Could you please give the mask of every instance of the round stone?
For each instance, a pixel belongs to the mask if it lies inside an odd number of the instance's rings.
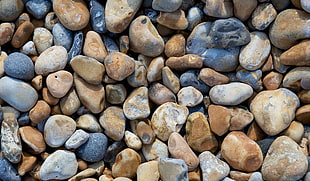
[[[45,119],[49,117],[51,112],[51,109],[47,102],[46,102],[43,100],[39,100],[35,105],[29,112],[29,117],[32,123],[37,124],[41,122]]]
[[[40,0],[30,0],[25,3],[27,11],[37,19],[43,19],[45,16],[49,11],[52,5],[50,1]]]
[[[24,8],[24,4],[22,0],[4,0],[0,2],[0,20],[3,21],[12,21],[14,20],[20,15]]]
[[[57,97],[55,98],[60,98],[66,95],[68,91],[69,91],[73,84],[73,77],[71,73],[67,71],[61,70],[56,72],[55,72],[48,75],[46,79],[46,84],[48,89],[52,96]]]
[[[125,131],[124,140],[127,146],[130,148],[138,151],[139,150],[142,148],[142,143],[139,137],[135,134],[129,131]]]
[[[25,127],[20,127],[19,130],[22,140],[30,147],[35,154],[38,154],[43,152],[44,150],[45,152],[46,146],[42,133],[36,129],[30,126],[23,126]]]
[[[251,21],[252,26],[258,30],[263,30],[265,29],[273,22],[277,15],[277,12],[274,7],[271,3],[264,3],[258,5],[252,14]]]
[[[279,88],[281,84],[283,79],[283,75],[277,72],[271,72],[269,73],[265,76],[263,80],[263,84],[267,90],[274,90]]]
[[[180,90],[177,95],[178,99],[178,101],[179,105],[184,106],[193,107],[201,103],[203,98],[203,96],[200,91],[191,86],[187,86],[189,87],[185,87]]]
[[[1,23],[0,26],[0,44],[1,46],[5,44],[11,40],[13,36],[14,30],[14,25],[10,23]]]
[[[162,142],[158,139],[154,139],[156,140],[152,143],[150,144],[144,144],[142,148],[142,151],[143,155],[147,161],[155,160],[159,161],[160,158],[168,158],[169,153],[168,152],[168,148],[166,144]]]
[[[72,31],[71,31],[67,29],[60,23],[56,23],[53,27],[52,31],[53,37],[54,45],[58,46],[62,46],[68,51],[69,51],[72,45],[73,41],[73,35]]]
[[[176,34],[169,39],[165,45],[165,53],[167,57],[176,57],[185,55],[185,45],[186,41],[183,35],[181,34]]]
[[[112,167],[112,175],[115,177],[124,177],[133,178],[137,175],[136,174],[137,169],[141,162],[141,158],[139,154],[135,151],[133,149],[127,148],[117,154],[115,162]]]
[[[80,128],[87,131],[92,132],[102,132],[102,129],[97,119],[94,115],[90,114],[84,114],[80,116],[77,120],[76,125],[77,123],[77,128]]]
[[[166,67],[163,67],[162,72],[162,77],[163,85],[164,85],[168,88],[174,93],[176,94],[179,91],[180,87],[180,81],[179,79],[172,71],[168,66],[164,66]]]
[[[5,59],[4,64],[4,70],[6,74],[10,76],[18,79],[29,80],[33,78],[34,76],[34,66],[31,60],[28,56],[18,52],[16,52],[11,54]]]
[[[53,45],[53,36],[51,32],[47,29],[42,27],[38,27],[34,29],[33,40],[34,43],[39,54],[41,54],[45,50],[49,48]]]
[[[97,32],[93,31],[88,31],[85,38],[83,49],[83,54],[86,56],[91,57],[99,61],[99,62],[103,62],[108,53],[107,52],[106,48],[100,36]]]

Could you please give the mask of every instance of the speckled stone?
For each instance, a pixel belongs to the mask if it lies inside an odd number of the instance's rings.
[[[75,131],[68,139],[65,143],[65,147],[68,149],[76,149],[82,145],[86,142],[88,141],[89,135],[89,134],[81,129],[79,129]]]
[[[168,148],[166,144],[158,139],[154,139],[156,140],[153,143],[149,144],[144,144],[142,148],[142,151],[143,155],[147,161],[155,160],[159,161],[160,158],[168,158],[169,153],[168,152]]]
[[[187,54],[181,57],[171,57],[166,60],[166,66],[167,66],[172,69],[179,71],[184,71],[190,69],[201,68],[203,64],[202,59],[200,56],[193,54]]]
[[[43,100],[39,100],[35,105],[29,112],[29,119],[30,119],[32,123],[37,124],[41,122],[45,119],[48,118],[51,112],[51,109],[47,102],[46,102]]]
[[[256,28],[258,30],[263,30],[265,29],[273,22],[277,15],[277,12],[273,5],[270,3],[262,3],[264,4],[259,4],[253,12],[252,15],[251,19],[251,23],[255,29]]]
[[[251,86],[254,90],[259,91],[263,90],[261,78],[262,76],[262,71],[259,69],[251,71],[244,69],[242,69],[236,73],[236,77],[239,81],[247,84]]]
[[[17,181],[21,181],[21,177],[18,173],[13,165],[6,159],[1,157],[0,160],[0,179],[4,180]]]
[[[31,36],[34,30],[34,26],[31,22],[27,21],[26,21],[20,25],[17,29],[11,41],[11,45],[15,48],[19,48],[23,46],[28,40]]]
[[[146,180],[151,181],[158,181],[158,180],[160,176],[158,166],[158,161],[148,161],[150,162],[146,162],[139,165],[137,169],[137,181],[142,181]]]
[[[166,66],[162,68],[162,77],[163,85],[164,85],[168,88],[174,93],[176,94],[179,91],[180,87],[180,81],[179,79],[172,71],[168,66]]]
[[[93,31],[88,31],[85,38],[84,43],[83,50],[83,54],[86,56],[91,57],[99,61],[99,62],[103,62],[108,53],[107,52],[106,48],[100,36],[97,32]]]
[[[54,45],[61,46],[62,46],[68,51],[69,51],[72,45],[73,41],[73,35],[72,31],[71,31],[66,28],[60,23],[56,23],[53,27],[52,31],[53,37]]]
[[[22,0],[5,0],[0,2],[0,20],[3,21],[12,21],[14,20],[20,15],[24,8],[24,4]]]
[[[234,10],[234,15],[239,19],[242,21],[244,21],[248,19],[251,15],[251,14],[256,7],[258,3],[257,0],[249,0],[245,2],[241,0],[233,0]]]
[[[45,151],[46,147],[42,133],[40,132],[36,129],[30,126],[24,126],[19,128],[20,135],[23,141],[24,142],[30,147],[33,152],[37,154],[42,152]]]
[[[34,76],[34,66],[31,60],[28,56],[18,52],[16,52],[11,54],[5,59],[4,64],[4,70],[6,74],[12,77],[19,79],[25,80],[29,80],[33,78]]]
[[[139,154],[135,151],[133,149],[127,148],[117,154],[115,163],[113,164],[112,169],[112,175],[115,177],[124,177],[133,178],[137,175],[136,174],[137,169],[141,162],[141,158]]]
[[[14,31],[14,25],[10,23],[1,23],[0,26],[0,45],[3,45],[10,41],[12,39]]]
[[[28,41],[28,42],[24,44],[25,45],[21,47],[20,50],[21,53],[31,56],[31,55],[36,56],[38,55],[35,45],[33,41]]]
[[[163,158],[159,160],[159,164],[158,166],[160,174],[160,178],[163,180],[169,180],[173,181],[182,180],[188,180],[188,170],[187,166],[183,160],[181,159],[167,158]]]
[[[133,87],[147,86],[148,85],[147,76],[147,70],[145,66],[144,66],[142,62],[138,61],[134,61],[135,63],[135,69],[133,73],[131,75],[127,77],[127,83]]]
[[[200,55],[208,49],[208,45],[209,41],[207,38],[208,35],[210,31],[212,23],[210,22],[203,22],[194,27],[194,28],[191,33],[187,39],[186,48],[186,53]]]
[[[158,105],[161,105],[167,102],[176,102],[176,97],[172,91],[171,91],[165,86],[157,82],[152,84],[151,84],[149,88],[149,99],[154,103]]]
[[[158,23],[170,29],[175,30],[183,30],[187,28],[188,26],[188,22],[186,18],[185,13],[183,10],[180,9],[173,12],[163,12],[161,11],[159,15],[156,19]]]
[[[83,33],[82,31],[78,31],[76,32],[75,32],[72,45],[70,50],[68,52],[68,61],[69,61],[74,57],[78,55],[80,55],[81,52],[83,47],[84,37]]]
[[[59,103],[61,111],[64,115],[71,115],[78,111],[79,108],[81,104],[76,92],[74,88],[70,89],[68,93],[61,99]]]
[[[80,128],[87,131],[92,132],[102,132],[102,129],[97,119],[94,115],[90,114],[84,114],[82,115],[78,118],[76,122],[77,126],[77,128]]]
[[[227,1],[223,0],[217,1],[219,0],[205,0],[206,4],[204,8],[204,12],[209,16],[211,16],[221,18],[227,18],[233,16],[233,5],[232,1]]]
[[[137,151],[141,149],[142,147],[142,142],[139,137],[135,134],[131,132],[126,130],[125,132],[124,139],[125,142],[128,147]]]
[[[93,30],[97,32],[98,33],[105,33],[107,32],[105,20],[105,11],[104,7],[100,3],[95,0],[91,0],[90,3],[90,19]]]
[[[45,16],[49,11],[52,5],[50,1],[42,0],[30,0],[25,3],[27,11],[37,19],[41,19],[45,17]]]
[[[177,95],[178,101],[178,102],[181,106],[185,106],[192,107],[196,106],[202,102],[203,98],[203,96],[200,91],[195,88],[191,86],[187,86],[189,87],[184,87],[179,91]]]

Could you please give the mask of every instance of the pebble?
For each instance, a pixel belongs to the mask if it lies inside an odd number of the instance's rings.
[[[159,161],[158,167],[160,174],[161,181],[162,180],[176,181],[181,180],[188,180],[188,169],[186,164],[182,159],[166,158],[161,158]]]
[[[210,89],[199,77],[199,70],[195,69],[194,69],[184,72],[180,77],[180,83],[182,87],[191,86],[192,86],[198,90],[203,94],[204,94],[208,93]]]
[[[105,103],[105,90],[102,84],[96,85],[90,84],[83,80],[79,75],[75,74],[74,75],[74,84],[80,100],[83,105],[93,113],[99,113],[104,109]]]
[[[199,163],[199,159],[191,149],[186,141],[179,133],[175,132],[174,132],[170,134],[168,141],[168,148],[169,152],[173,158],[180,159],[184,160],[188,168],[188,171],[192,171],[196,169],[198,167]]]
[[[221,84],[226,84],[230,81],[228,77],[210,68],[204,68],[200,70],[199,77],[203,82],[207,84],[207,85],[212,87],[213,86]]]
[[[42,90],[42,97],[45,102],[52,106],[54,106],[59,103],[59,99],[52,96],[48,89],[44,87]]]
[[[4,157],[8,159],[11,163],[16,163],[20,162],[21,158],[22,150],[22,144],[18,129],[20,128],[16,119],[11,117],[7,118],[4,117],[4,119],[1,124],[1,150]]]
[[[113,164],[112,169],[112,173],[113,177],[124,177],[133,178],[137,175],[136,174],[137,169],[141,162],[141,158],[139,154],[137,152],[130,148],[127,148],[117,154],[115,163]]]
[[[208,44],[208,48],[227,48],[239,46],[244,45],[249,43],[251,39],[250,34],[246,27],[245,26],[240,20],[234,18],[231,18],[227,19],[220,19],[213,22],[211,26],[209,34],[207,36]]]
[[[21,181],[22,180],[20,175],[18,173],[13,165],[5,158],[0,157],[0,179],[3,180],[17,181]]]
[[[52,31],[52,30],[56,23],[60,22],[59,21],[55,13],[56,12],[49,12],[45,17],[45,21],[44,26],[48,29]]]
[[[153,0],[152,3],[152,8],[155,10],[163,12],[173,12],[177,10],[181,6],[182,2],[182,0],[174,0],[167,2],[163,0]]]
[[[272,143],[264,160],[261,170],[264,180],[298,180],[302,178],[305,174],[308,168],[308,162],[307,158],[299,148],[298,144],[290,138],[286,136],[280,136]]]
[[[89,138],[86,143],[85,143],[77,149],[76,153],[78,157],[79,157],[85,161],[90,162],[97,162],[103,159],[107,149],[108,145],[108,138],[102,133],[89,133]]]
[[[251,175],[252,174],[248,173],[237,171],[230,171],[230,175],[229,173],[231,179],[236,180],[249,180],[249,179]]]
[[[36,166],[37,162],[37,157],[31,155],[25,152],[22,154],[22,158],[19,165],[18,166],[18,173],[20,176],[24,176],[27,172],[31,171]]]
[[[89,134],[81,129],[79,129],[75,131],[68,139],[65,143],[65,147],[68,149],[76,149],[88,141],[89,135]]]
[[[19,132],[22,140],[23,140],[23,142],[27,144],[35,154],[38,154],[44,152],[46,148],[46,144],[45,144],[43,136],[41,132],[34,128],[30,126],[24,126],[19,128]]]
[[[187,86],[189,87],[184,87],[178,92],[177,96],[179,105],[184,106],[192,107],[196,106],[202,102],[203,96],[200,91],[195,88],[191,86]]]
[[[75,89],[71,88],[67,94],[63,97],[61,99],[59,103],[61,111],[64,115],[68,115],[69,116],[73,114],[78,111],[78,110],[81,105],[80,101],[76,92]]]
[[[252,173],[249,179],[249,181],[263,181],[263,180],[261,172],[255,172],[253,173]]]
[[[95,0],[91,0],[90,3],[90,19],[93,30],[98,33],[105,33],[107,32],[105,18],[105,11],[104,7],[100,3]]]
[[[168,158],[169,152],[168,154],[168,149],[167,145],[163,142],[156,138],[154,142],[150,144],[143,144],[142,148],[142,152],[144,157],[147,161],[157,160],[158,162],[160,158]]]
[[[293,46],[289,49],[282,53],[280,57],[280,62],[285,65],[302,66],[309,66],[310,64],[310,59],[308,56],[309,52],[310,42],[309,40],[306,40]]]
[[[79,0],[75,1],[67,0],[53,0],[53,9],[57,16],[59,20],[66,28],[71,30],[74,31],[80,30],[86,27],[89,22],[90,16],[89,11],[84,1]]]
[[[105,135],[106,135],[110,138],[116,141],[119,141],[123,139],[125,132],[125,130],[126,118],[122,108],[120,108],[115,106],[111,106],[104,110],[99,119],[100,124],[104,130]]]
[[[3,45],[10,41],[12,39],[14,32],[14,25],[10,23],[1,23],[0,26],[0,45]]]
[[[2,0],[4,1],[0,2],[0,20],[3,21],[12,21],[16,19],[22,12],[24,7],[24,5],[23,1],[19,0]]]
[[[25,113],[21,114],[17,121],[18,121],[19,126],[24,126],[29,125],[30,121],[29,114],[28,113]],[[2,117],[0,112],[0,121],[2,121],[1,118]]]
[[[70,64],[75,73],[76,73],[87,82],[87,83],[96,85],[101,84],[102,80],[103,80],[103,76],[105,73],[105,68],[103,64],[99,62],[94,58],[93,58],[86,56],[81,55],[77,55],[71,59]],[[91,69],[93,71],[88,71]]]
[[[211,88],[209,95],[213,103],[223,105],[237,105],[243,102],[253,95],[253,91],[252,87],[246,84],[237,82],[235,82],[231,83],[222,85],[217,85]]]
[[[296,121],[292,121],[288,128],[282,133],[284,135],[289,137],[295,141],[296,143],[300,143],[304,134],[304,127],[302,123]]]
[[[198,24],[202,22],[203,16],[203,12],[199,7],[193,6],[195,7],[192,7],[188,10],[186,18],[188,21],[188,25],[187,29],[190,31],[192,31]]]
[[[28,42],[23,45],[25,46],[22,46],[20,50],[21,52],[22,53],[30,56],[34,55],[32,56],[36,56],[38,55],[35,45],[33,41],[28,41]]]
[[[76,122],[77,126],[77,128],[79,128],[87,131],[94,132],[102,132],[102,129],[97,119],[94,115],[90,114],[84,114],[82,115],[78,118]]]
[[[68,179],[69,178],[76,174],[78,167],[78,162],[77,162],[75,154],[69,151],[61,150],[57,150],[47,157],[47,158],[43,163],[39,171],[40,179],[45,180],[55,179],[60,180]]]
[[[238,130],[242,130],[252,122],[254,117],[252,113],[246,109],[239,107],[231,107],[233,108],[229,108],[229,109],[231,113],[230,124],[229,130],[231,131]]]
[[[166,102],[168,103],[163,104],[156,109],[153,114],[151,119],[152,127],[157,137],[163,141],[167,141],[169,137],[172,132],[179,132],[182,126],[186,121],[187,117],[189,113],[187,108],[184,106],[179,105],[175,103],[170,102]]]
[[[264,4],[259,4],[253,12],[252,15],[251,19],[251,23],[254,28],[258,30],[263,30],[267,28],[275,19],[277,16],[277,12],[273,5],[270,3],[262,3]]]
[[[273,61],[273,68],[277,71],[281,73],[286,73],[290,67],[290,66],[285,65],[280,62],[280,56],[283,52],[283,51],[273,46],[272,45],[271,53]]]
[[[248,172],[252,172],[258,170],[261,166],[263,162],[263,157],[262,152],[258,144],[246,136],[243,132],[238,131],[234,131],[230,133],[224,138],[224,139],[222,143],[221,150],[222,155],[229,165],[235,169]]]
[[[126,148],[126,145],[124,141],[116,141],[114,142],[108,147],[103,160],[104,162],[103,161],[103,166],[107,164],[111,167],[109,168],[111,168],[113,164],[114,164],[116,159],[116,155],[124,149]],[[109,174],[110,175],[112,176],[112,172],[110,169]]]
[[[306,125],[309,125],[310,121],[309,117],[310,113],[310,105],[306,105],[299,107],[296,112],[296,119]]]
[[[129,131],[125,131],[124,140],[127,146],[130,148],[138,151],[139,150],[142,148],[142,143],[139,137],[133,133]]]
[[[127,28],[142,4],[142,0],[133,0],[129,1],[125,0],[118,1],[108,0],[105,7],[105,16],[106,28],[111,32],[116,33],[120,33],[124,31]]]
[[[28,56],[23,54],[24,53],[14,52],[16,53],[12,53],[5,59],[4,64],[4,69],[5,73],[11,77],[19,79],[26,80],[26,81],[32,79],[34,76],[34,66],[31,60]]]
[[[234,15],[239,19],[242,21],[246,21],[251,15],[253,11],[257,6],[258,3],[257,0],[249,0],[245,3],[244,1],[240,0],[233,0],[234,10]]]
[[[44,137],[46,144],[53,148],[56,148],[62,146],[66,141],[74,132],[76,128],[76,124],[74,120],[70,117],[63,115],[54,115],[50,117],[49,117],[46,122],[44,128]]]
[[[164,85],[168,88],[174,93],[176,94],[180,89],[180,81],[179,79],[172,71],[168,66],[166,66],[162,68],[162,77],[163,85]]]
[[[144,66],[142,62],[138,61],[134,61],[135,63],[135,69],[133,73],[127,77],[127,81],[130,86],[135,87],[146,86],[148,85],[147,76],[147,70],[145,66]]]
[[[282,83],[283,87],[288,88],[294,90],[299,90],[301,87],[301,80],[306,77],[309,77],[310,72],[310,68],[308,67],[296,67],[291,70],[284,76],[283,81]]]
[[[62,46],[68,51],[69,51],[72,45],[73,41],[73,35],[72,31],[71,31],[66,28],[60,23],[56,23],[53,27],[52,32],[54,45],[58,46]]]
[[[42,27],[38,27],[34,29],[33,37],[33,41],[39,54],[40,54],[53,45],[53,36],[51,32],[47,29]]]
[[[92,181],[86,178],[89,177],[90,177],[96,174],[96,170],[92,168],[87,168],[89,169],[86,169],[80,172],[74,176],[69,179],[68,181],[77,181],[82,180],[87,181],[85,180],[90,181]],[[97,181],[96,178],[95,180]]]
[[[7,54],[5,53],[6,52],[0,51],[0,78],[3,77],[4,73],[5,73],[4,70],[4,63],[7,57]]]
[[[244,69],[242,69],[236,73],[236,76],[238,80],[251,86],[255,91],[259,91],[263,89],[262,84],[261,78],[262,76],[262,71],[259,69],[251,71]]]
[[[213,132],[219,136],[221,136],[225,134],[229,129],[230,125],[231,114],[229,110],[226,107],[218,105],[209,105],[208,110],[209,119],[210,125],[212,132]]]
[[[207,50],[208,50],[208,46],[209,40],[207,39],[207,35],[209,34],[211,27],[212,23],[210,22],[203,22],[194,27],[194,28],[187,39],[186,48],[186,53],[200,55],[203,53]]]
[[[64,97],[68,92],[72,86],[73,84],[73,77],[71,73],[67,71],[63,70],[62,70],[55,72],[48,75],[46,79],[46,84],[48,89],[52,96],[59,98]]]
[[[67,52],[65,48],[61,46],[53,46],[43,51],[37,59],[35,63],[35,70],[36,74],[46,76],[50,73],[54,72],[58,70],[61,70],[65,68],[67,62],[68,56]]]
[[[16,109],[23,112],[29,111],[36,103],[38,98],[38,95],[35,89],[27,83],[7,76],[5,76],[0,79],[0,98],[4,100],[4,101],[12,106]],[[21,95],[19,96],[14,96],[16,95]]]
[[[167,66],[172,69],[178,71],[184,71],[190,69],[201,68],[203,65],[202,59],[200,56],[193,54],[187,54],[181,57],[171,57],[166,60],[166,66]]]
[[[205,151],[200,154],[199,155],[200,167],[202,174],[203,181],[204,180],[220,180],[228,176],[230,169],[229,165],[225,162],[221,160],[215,156],[209,151]]]
[[[86,56],[91,57],[99,61],[99,62],[103,62],[108,53],[102,40],[100,36],[97,32],[93,31],[88,31],[85,38],[83,49],[83,54]]]
[[[130,48],[133,52],[140,53],[147,56],[154,57],[158,56],[159,55],[163,52],[164,48],[164,42],[162,38],[158,33],[156,29],[149,18],[146,16],[140,16],[133,20],[129,28],[129,32]],[[145,37],[149,37],[147,39],[143,38]]]
[[[279,88],[281,84],[283,79],[283,75],[277,72],[272,71],[272,72],[269,73],[264,77],[263,82],[264,87],[268,90],[274,90]]]
[[[306,28],[309,27],[309,22],[307,21],[310,17],[309,13],[306,13],[305,11],[294,9],[288,9],[279,13],[276,18],[274,22],[270,27],[269,33],[269,37],[272,44],[276,47],[282,49],[287,49],[298,43],[298,40],[308,38],[310,37],[310,33],[308,29]],[[282,28],[285,27],[285,29]],[[300,28],[295,28],[298,27]]]
[[[137,124],[136,129],[136,133],[138,137],[139,137],[142,142],[142,143],[147,145],[153,143],[155,140],[156,136],[151,126],[144,122],[145,121],[141,121]]]
[[[164,66],[164,62],[166,61],[162,58],[164,57],[156,57],[158,58],[154,58],[150,63],[147,69],[147,79],[149,83],[163,79],[162,78],[162,69]]]
[[[158,161],[148,161],[150,162],[146,162],[139,165],[137,169],[137,181],[142,181],[146,180],[151,181],[158,181],[160,176],[158,165],[159,165]]]
[[[156,83],[151,84],[149,88],[149,97],[152,102],[158,105],[161,105],[167,102],[176,102],[176,97],[172,91],[171,91],[165,86],[160,83],[156,82]]]
[[[34,30],[34,26],[31,22],[27,21],[26,21],[20,25],[15,32],[11,41],[11,45],[15,48],[19,48],[23,46],[28,40],[31,36]]]
[[[49,11],[52,5],[50,1],[42,0],[37,1],[35,0],[30,0],[25,3],[27,11],[37,19],[43,19],[45,16]]]
[[[301,0],[300,2],[301,6],[306,12],[310,13],[310,3],[309,2],[305,0]]]
[[[127,96],[127,92],[125,86],[122,84],[118,84],[112,85],[114,84],[109,84],[105,86],[106,90],[106,98],[109,103],[114,104],[120,104],[124,102]]]
[[[159,15],[156,19],[158,23],[170,29],[175,30],[185,30],[188,26],[188,22],[186,18],[185,13],[183,10],[179,9],[173,12],[163,12],[161,11]]]
[[[72,45],[71,48],[68,53],[68,61],[69,61],[74,57],[81,54],[82,48],[83,48],[84,36],[82,32],[83,31],[79,31],[75,32]]]
[[[253,31],[255,32],[251,32],[251,41],[246,45],[242,47],[240,52],[239,59],[240,65],[244,68],[248,70],[256,70],[260,68],[265,62],[270,54],[271,48],[270,42],[267,35],[265,33],[257,31]]]
[[[291,122],[294,118],[296,109],[300,104],[299,100],[296,94],[289,90],[284,88],[274,90],[266,91],[259,92],[252,101],[250,105],[250,109],[255,118],[255,120],[265,133],[271,136],[276,135],[288,127]]]
[[[205,0],[206,4],[204,10],[205,14],[206,14],[209,16],[220,18],[227,18],[233,16],[233,5],[232,1],[228,1],[222,0],[219,1],[215,0]]]
[[[101,36],[102,38],[107,50],[109,54],[115,52],[119,52],[119,50],[120,52],[119,47],[116,43],[114,39],[108,36],[102,35]]]

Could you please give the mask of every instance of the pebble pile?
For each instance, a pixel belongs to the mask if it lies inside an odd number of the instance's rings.
[[[1,127],[0,180],[7,181],[65,180],[74,181],[238,181],[310,181],[310,0],[88,0],[0,0],[0,123]]]

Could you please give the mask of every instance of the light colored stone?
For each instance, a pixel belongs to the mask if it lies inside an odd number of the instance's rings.
[[[136,175],[137,169],[141,162],[141,158],[139,154],[137,152],[132,149],[128,148],[124,149],[124,150],[117,154],[115,162],[112,167],[112,175],[115,177],[123,177],[134,178]]]
[[[149,83],[156,81],[158,81],[162,79],[162,69],[164,66],[165,59],[164,61],[163,57],[158,57],[154,59],[150,62],[150,63],[147,69],[147,79]]]
[[[234,10],[234,15],[239,19],[242,21],[244,21],[248,19],[255,8],[256,8],[257,4],[257,0],[249,0],[245,2],[241,0],[233,0]]]
[[[174,74],[168,66],[166,66],[162,68],[162,80],[164,85],[168,88],[174,93],[176,94],[180,89],[180,81],[178,77]]]
[[[31,85],[37,90],[41,90],[43,86],[43,76],[42,75],[38,75],[31,80]]]
[[[161,180],[173,181],[182,180],[187,181],[188,179],[188,170],[186,165],[184,161],[180,159],[168,158],[161,158],[159,162],[159,168],[160,176]]]
[[[226,76],[210,68],[204,68],[200,70],[199,76],[200,80],[201,80],[206,84],[211,87],[217,85],[222,84],[226,84],[230,82],[229,77]]]
[[[79,181],[81,180],[90,181],[92,180],[87,180],[87,177],[90,177],[96,174],[96,170],[92,168],[87,168],[89,169],[86,169],[80,172],[74,176],[69,179],[68,181]],[[96,178],[95,180],[97,181]]]
[[[82,130],[83,129],[79,129],[75,131],[68,139],[65,143],[65,147],[68,149],[76,149],[87,141],[89,137],[89,134]]]
[[[74,88],[72,88],[67,94],[67,95],[63,97],[60,101],[59,105],[60,105],[61,112],[66,115],[71,115],[78,111],[79,108],[81,104],[76,92]]]
[[[27,55],[37,56],[38,55],[35,45],[33,41],[28,41],[28,42],[23,45],[25,46],[22,46],[20,50],[22,54],[23,53]]]
[[[147,145],[144,144],[142,148],[142,151],[143,155],[147,161],[150,161],[155,160],[159,161],[160,158],[168,158],[169,152],[168,154],[168,149],[167,145],[158,139],[154,139],[156,140],[152,143]]]
[[[304,134],[304,127],[302,123],[296,121],[292,121],[288,128],[281,134],[289,137],[295,141],[296,143],[300,143],[301,140]]]
[[[53,45],[53,36],[51,32],[47,29],[42,27],[39,27],[34,29],[33,37],[33,41],[35,45],[36,49],[38,52],[40,54]]]
[[[195,88],[191,86],[186,86],[188,87],[184,87],[177,93],[178,101],[179,105],[184,106],[192,107],[196,106],[202,102],[203,98],[203,96],[201,92]]]
[[[73,84],[73,77],[71,73],[67,71],[63,70],[62,70],[55,72],[48,75],[46,79],[46,84],[48,89],[52,96],[57,97],[55,98],[60,98],[66,95],[68,91],[69,91]]]
[[[309,1],[305,0],[300,0],[301,7],[307,12],[310,13],[310,5]]]
[[[252,26],[258,30],[263,30],[265,29],[273,22],[277,15],[277,12],[273,5],[270,3],[261,3],[263,4],[259,4],[253,12],[252,14],[251,21]]]
[[[7,57],[7,56],[6,52],[2,51],[0,51],[0,78],[3,77],[4,73],[4,62]]]
[[[99,62],[103,62],[108,53],[104,44],[100,36],[97,32],[93,31],[88,31],[86,35],[83,47],[83,54],[86,56],[91,57],[99,61]]]
[[[185,13],[183,10],[179,9],[173,12],[162,12],[162,10],[157,18],[156,17],[157,23],[158,23],[170,29],[175,30],[183,30],[187,28],[188,26],[188,22],[186,18]]]
[[[30,126],[23,126],[25,127],[20,127],[19,130],[20,135],[23,141],[24,142],[30,147],[32,151],[36,154],[42,153],[46,149],[46,145],[44,141],[44,138],[41,132],[34,128]]]
[[[204,10],[207,15],[210,16],[221,18],[227,18],[233,16],[233,4],[231,0],[206,0],[206,5]]]
[[[135,61],[135,68],[134,73],[127,77],[127,83],[133,87],[147,86],[148,85],[147,76],[147,69],[142,62],[138,61]]]
[[[142,148],[142,143],[138,136],[133,133],[129,131],[125,131],[124,140],[127,146],[130,148],[138,151],[139,150]]]
[[[253,114],[245,108],[246,109],[239,107],[231,107],[233,108],[229,108],[229,109],[231,113],[230,125],[229,130],[232,131],[238,130],[242,130],[252,122],[254,118]]]
[[[146,181],[144,180],[153,181],[158,181],[158,180],[160,176],[158,166],[158,161],[148,161],[150,162],[146,162],[139,165],[137,169],[137,181]]]
[[[94,115],[90,114],[84,114],[78,118],[76,122],[77,126],[77,128],[79,128],[83,129],[87,131],[94,132],[102,132],[102,129],[97,119]]]

